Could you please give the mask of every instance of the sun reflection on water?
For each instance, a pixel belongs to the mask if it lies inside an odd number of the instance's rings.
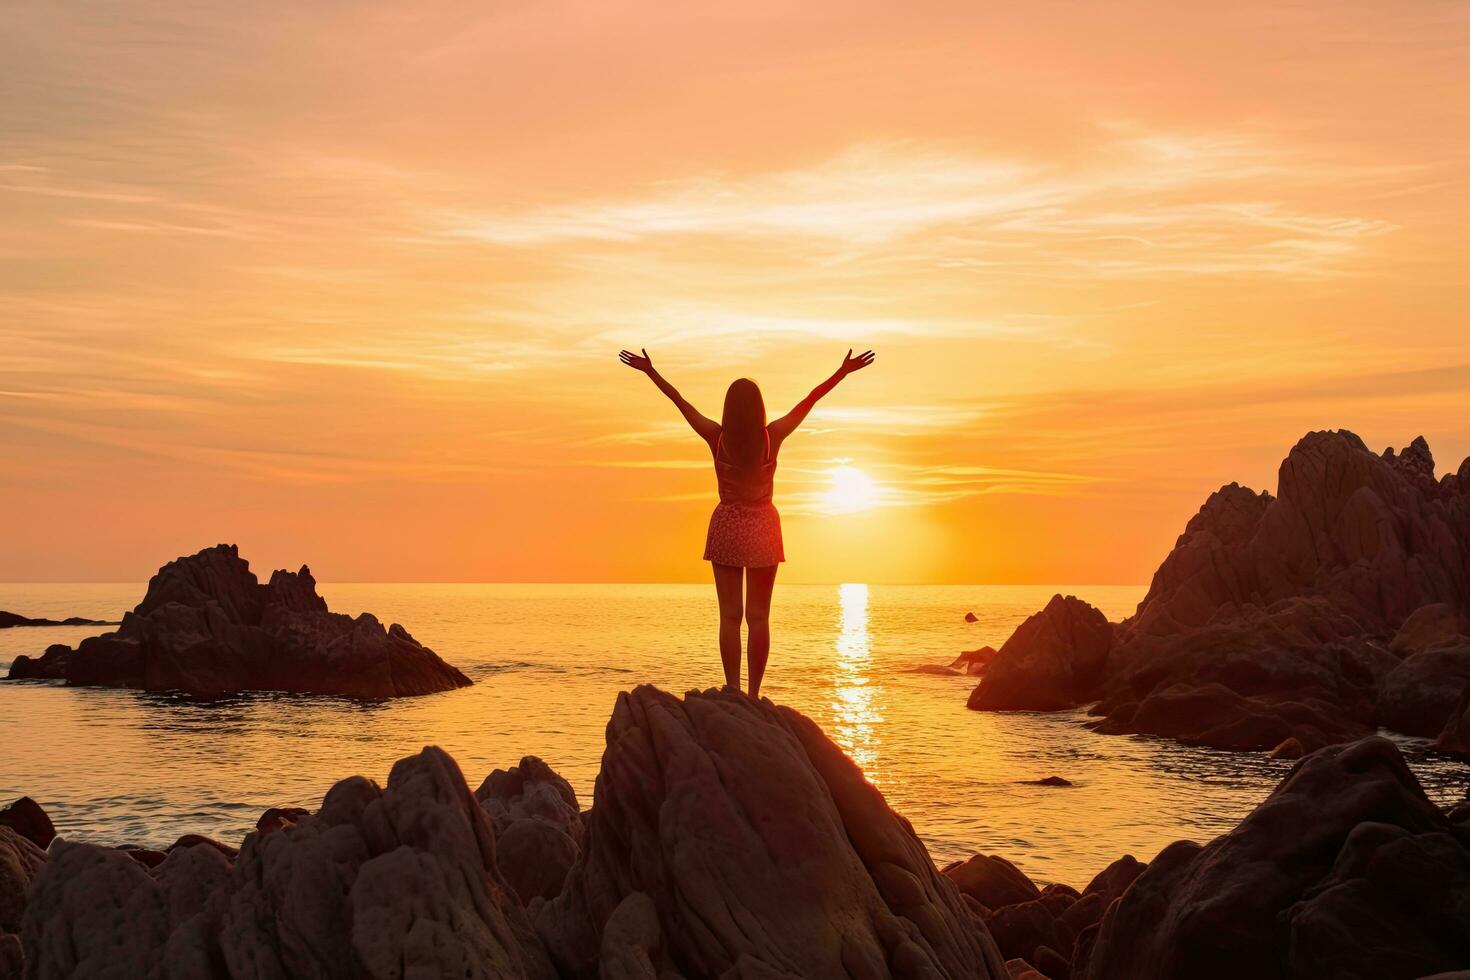
[[[878,733],[882,718],[876,703],[877,688],[870,676],[872,668],[872,646],[869,632],[868,585],[851,583],[839,585],[839,630],[836,642],[836,662],[833,709],[835,721],[833,738],[864,771],[870,781],[877,783],[880,775],[875,771],[880,740]]]

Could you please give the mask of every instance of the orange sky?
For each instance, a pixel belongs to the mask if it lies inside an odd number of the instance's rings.
[[[1469,453],[1470,8],[1460,3],[894,3],[77,4],[7,4],[0,63],[0,580],[141,580],[166,559],[218,541],[237,541],[258,570],[309,561],[323,580],[703,580],[702,536],[714,489],[705,451],[648,382],[616,363],[618,347],[647,347],[665,374],[711,416],[732,376],[755,376],[776,414],[828,373],[849,346],[876,348],[878,364],[842,385],[785,448],[777,489],[787,535],[786,581],[1143,582],[1206,494],[1225,481],[1272,487],[1279,458],[1309,428],[1351,427],[1376,448],[1424,433],[1445,470]],[[853,465],[877,482],[880,507],[830,514],[822,496],[836,465]]]

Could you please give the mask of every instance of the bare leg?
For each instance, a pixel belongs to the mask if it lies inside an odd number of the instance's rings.
[[[742,579],[744,571],[741,567],[712,563],[719,605],[719,646],[727,686],[740,691],[742,599]]]
[[[745,611],[745,617],[748,628],[749,684],[748,689],[751,697],[757,699],[768,659],[770,646],[769,613],[776,573],[779,566],[773,565],[759,568],[750,568],[746,570],[747,593]]]

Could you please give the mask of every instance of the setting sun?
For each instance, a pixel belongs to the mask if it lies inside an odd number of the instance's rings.
[[[878,496],[878,487],[866,473],[852,466],[844,465],[833,469],[830,474],[831,485],[823,498],[824,509],[830,513],[848,513],[870,509],[877,504]]]

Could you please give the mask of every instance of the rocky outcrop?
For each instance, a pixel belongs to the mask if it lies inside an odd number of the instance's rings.
[[[810,720],[792,710],[724,691],[692,693],[680,699],[646,686],[620,696],[611,721],[583,850],[558,896],[535,911],[537,927],[565,977],[598,977],[599,958],[615,957],[621,975],[652,978],[672,972],[686,977],[1006,977],[1005,965],[989,936],[951,881],[936,872],[919,838],[860,771]]]
[[[166,564],[150,581],[146,596],[114,632],[83,640],[77,649],[52,645],[41,658],[17,657],[10,671],[10,679],[63,678],[68,684],[183,691],[200,697],[253,690],[327,694],[369,699],[425,694],[469,685],[471,681],[396,624],[386,629],[370,613],[353,617],[329,612],[307,567],[297,572],[275,571],[267,584],[260,584],[234,546],[220,545]]]
[[[1300,762],[1269,797],[1230,832],[1204,846],[1183,841],[1167,846],[1107,911],[1093,939],[1072,960],[1072,977],[1089,979],[1184,980],[1363,977],[1413,978],[1470,965],[1470,832],[1452,822],[1427,799],[1392,742],[1372,737],[1319,751]]]
[[[508,770],[494,770],[474,794],[492,820],[498,844],[499,865],[505,877],[524,903],[536,897],[551,899],[561,892],[567,874],[580,854],[585,838],[585,829],[575,793],[569,783],[538,758],[529,755]]]
[[[385,789],[359,776],[331,788],[318,811],[272,831],[247,836],[236,860],[206,840],[175,847],[153,868],[117,850],[57,840],[31,888],[22,926],[30,977],[39,980],[111,976],[224,978],[445,976],[550,980],[556,975],[522,905],[498,871],[491,819],[475,800],[453,760],[433,747],[394,765]]]
[[[1453,649],[1470,649],[1463,632],[1470,621],[1470,461],[1436,482],[1428,446],[1419,438],[1401,453],[1373,454],[1352,432],[1311,432],[1293,448],[1281,467],[1275,496],[1230,484],[1210,496],[1159,567],[1136,614],[1113,628],[1110,647],[1095,673],[1067,673],[1058,664],[1094,664],[1097,653],[1089,633],[1079,643],[1050,643],[1044,656],[1007,660],[1004,648],[970,699],[971,708],[1056,707],[1097,699],[1103,733],[1145,732],[1223,748],[1268,750],[1293,737],[1307,750],[1366,734],[1380,724],[1431,736],[1441,729],[1468,679]]]
[[[45,618],[29,618],[18,614],[0,610],[0,628],[26,627],[30,626],[43,627],[66,626],[88,626],[117,625],[117,621],[104,621],[87,619],[79,617],[71,617],[61,620],[56,620]]]
[[[1112,627],[1101,612],[1077,597],[1056,595],[1042,611],[1028,618],[1003,645],[988,665],[984,678],[971,695],[968,706],[980,710],[1053,710],[1073,706],[1087,698],[1099,682],[1112,642]]]

